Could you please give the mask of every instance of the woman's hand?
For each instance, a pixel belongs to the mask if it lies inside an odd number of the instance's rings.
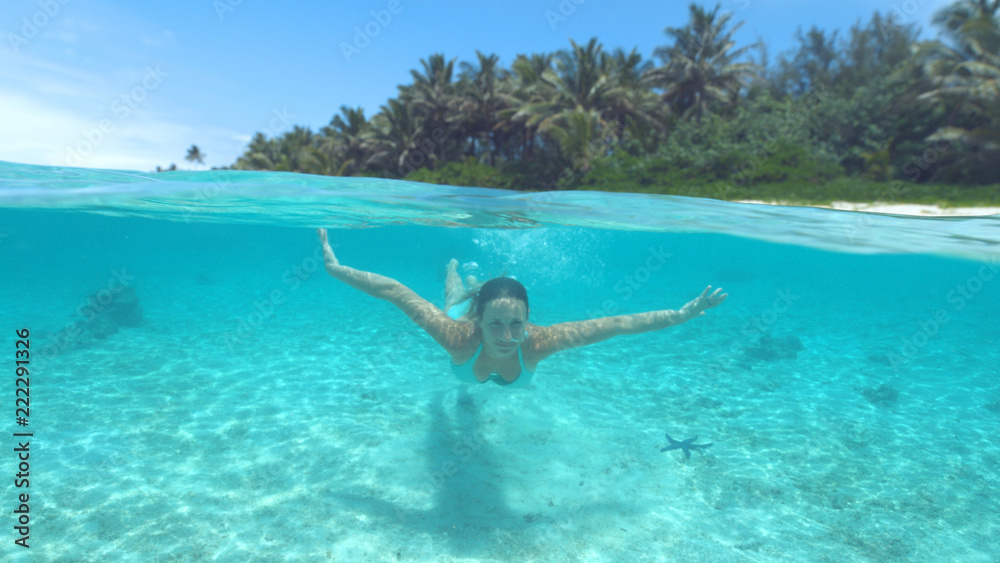
[[[324,263],[326,269],[332,276],[334,270],[339,266],[339,262],[336,257],[328,241],[326,228],[318,228],[317,231],[321,245],[323,249]]]
[[[705,310],[715,307],[722,303],[729,294],[722,293],[721,287],[710,294],[712,287],[708,286],[699,296],[683,306],[679,312],[689,318],[694,318],[703,315]]]

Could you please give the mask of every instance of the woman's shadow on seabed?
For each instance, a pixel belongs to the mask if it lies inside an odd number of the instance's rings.
[[[472,555],[495,543],[499,534],[519,536],[528,543],[549,543],[542,538],[559,526],[559,521],[543,514],[536,515],[515,512],[508,504],[502,487],[505,473],[516,470],[525,471],[533,468],[513,468],[501,461],[481,430],[483,423],[481,414],[473,398],[464,387],[458,387],[454,421],[444,412],[448,392],[430,404],[431,422],[426,438],[427,467],[420,481],[422,491],[434,491],[433,507],[426,509],[411,508],[389,501],[348,493],[334,493],[336,497],[353,508],[374,515],[386,529],[397,523],[408,528],[407,537],[419,532],[437,536],[447,533],[456,555]],[[574,519],[583,516],[585,511],[620,512],[623,508],[621,502],[609,499],[585,504],[572,512]]]

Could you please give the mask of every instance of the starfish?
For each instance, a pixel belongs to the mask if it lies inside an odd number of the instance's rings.
[[[704,444],[697,444],[693,443],[699,438],[697,436],[681,441],[674,440],[666,433],[666,437],[670,444],[670,445],[661,449],[661,452],[678,449],[680,449],[684,452],[686,459],[690,459],[690,451],[700,448],[706,448],[712,446],[712,443]]]

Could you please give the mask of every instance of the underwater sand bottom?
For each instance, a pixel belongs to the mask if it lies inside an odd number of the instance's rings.
[[[947,371],[915,361],[901,375],[872,361],[851,340],[808,342],[798,358],[723,370],[708,369],[718,350],[685,347],[667,335],[637,337],[557,355],[540,365],[533,388],[518,390],[461,385],[450,378],[447,356],[403,319],[392,318],[328,336],[330,326],[308,320],[271,326],[228,350],[218,340],[232,325],[202,326],[199,334],[175,335],[149,326],[109,337],[102,349],[77,350],[60,356],[33,388],[37,409],[35,505],[37,542],[51,560],[120,560],[129,561],[224,560],[647,561],[932,560],[993,561],[1000,548],[998,485],[1000,414],[985,407],[1000,398],[998,383],[982,367],[997,361],[963,355],[951,358]],[[661,452],[665,433],[715,444],[686,460],[680,451]],[[873,404],[863,393],[888,382],[899,394]]]

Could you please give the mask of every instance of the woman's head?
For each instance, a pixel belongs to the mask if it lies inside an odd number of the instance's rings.
[[[483,314],[490,303],[498,299],[508,298],[523,302],[526,315],[529,310],[527,292],[523,285],[515,279],[507,277],[499,277],[490,280],[482,285],[474,297],[470,307],[477,319],[482,319]]]
[[[481,287],[470,306],[475,321],[482,331],[484,344],[492,354],[501,356],[515,352],[519,345],[527,336],[526,330],[529,311],[527,293],[523,285],[511,278],[503,277],[490,280]]]

